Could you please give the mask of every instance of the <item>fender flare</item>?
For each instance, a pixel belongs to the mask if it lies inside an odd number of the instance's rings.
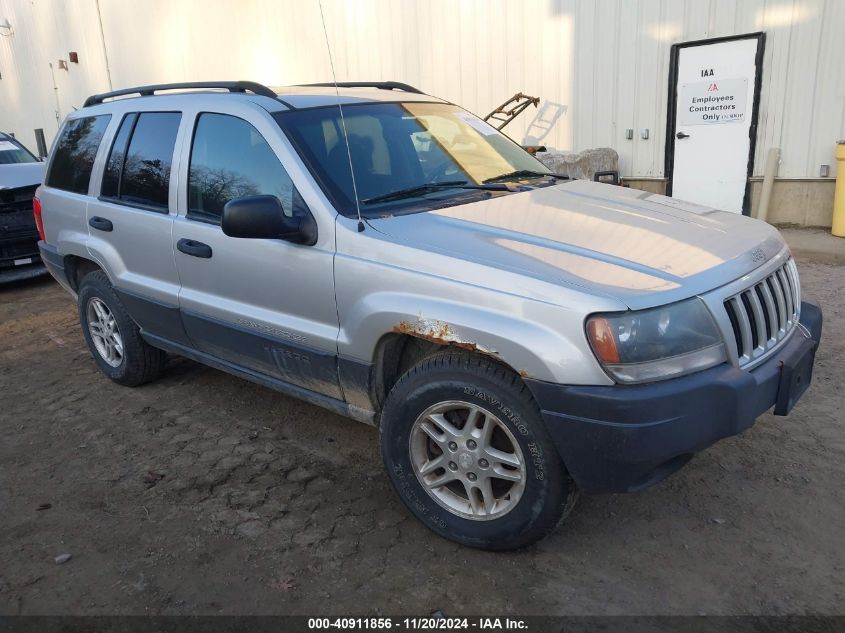
[[[560,329],[551,329],[539,321],[529,308],[521,312],[498,310],[488,307],[402,293],[378,292],[363,298],[345,316],[338,343],[339,355],[373,362],[374,353],[383,337],[393,333],[413,336],[440,345],[457,347],[492,357],[506,365],[524,378],[573,384],[613,384],[597,363],[584,336],[571,336],[572,332],[583,333],[583,317],[578,313],[540,303],[537,311],[547,318],[551,309],[562,321]]]

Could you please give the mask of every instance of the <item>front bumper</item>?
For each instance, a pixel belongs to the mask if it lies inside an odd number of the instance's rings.
[[[775,406],[775,414],[784,415],[797,398],[788,398],[803,393],[800,389],[781,387],[781,383],[808,381],[822,329],[822,314],[818,304],[804,300],[801,307],[801,327],[796,327],[785,344],[771,357],[749,372],[726,364],[683,377],[644,385],[622,386],[568,386],[528,380],[529,387],[540,405],[547,428],[570,474],[584,492],[622,492],[643,489],[665,478],[680,468],[697,452],[723,438],[738,434],[751,426],[759,415]]]
[[[0,283],[15,281],[41,276],[47,272],[42,263],[37,246],[38,237],[37,233],[30,234],[19,232],[13,235],[0,234]]]

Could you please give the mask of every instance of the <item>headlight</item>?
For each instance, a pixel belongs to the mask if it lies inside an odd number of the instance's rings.
[[[662,307],[625,313],[592,315],[586,321],[587,337],[597,358],[612,377],[623,383],[638,383],[680,376],[717,365],[727,360],[725,347],[717,325],[701,299],[695,298]]]

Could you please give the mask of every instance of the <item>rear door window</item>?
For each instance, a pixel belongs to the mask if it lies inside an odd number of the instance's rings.
[[[168,213],[169,182],[176,138],[181,118],[181,112],[145,112],[126,114],[114,141],[106,166],[101,192],[102,196],[128,205]]]
[[[56,144],[46,181],[48,186],[76,193],[87,194],[94,161],[102,138],[112,115],[100,115],[75,119],[67,122]]]
[[[120,181],[129,139],[137,119],[137,112],[125,115],[111,148],[104,173],[101,189],[101,196],[116,199],[119,195]]]

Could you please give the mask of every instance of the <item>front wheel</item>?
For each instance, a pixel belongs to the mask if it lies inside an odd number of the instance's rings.
[[[387,471],[398,494],[416,517],[439,535],[469,546],[493,550],[513,549],[527,545],[548,534],[570,512],[576,497],[576,487],[567,473],[547,433],[533,398],[519,377],[491,360],[448,350],[421,361],[399,380],[387,398],[381,420],[381,450]]]

